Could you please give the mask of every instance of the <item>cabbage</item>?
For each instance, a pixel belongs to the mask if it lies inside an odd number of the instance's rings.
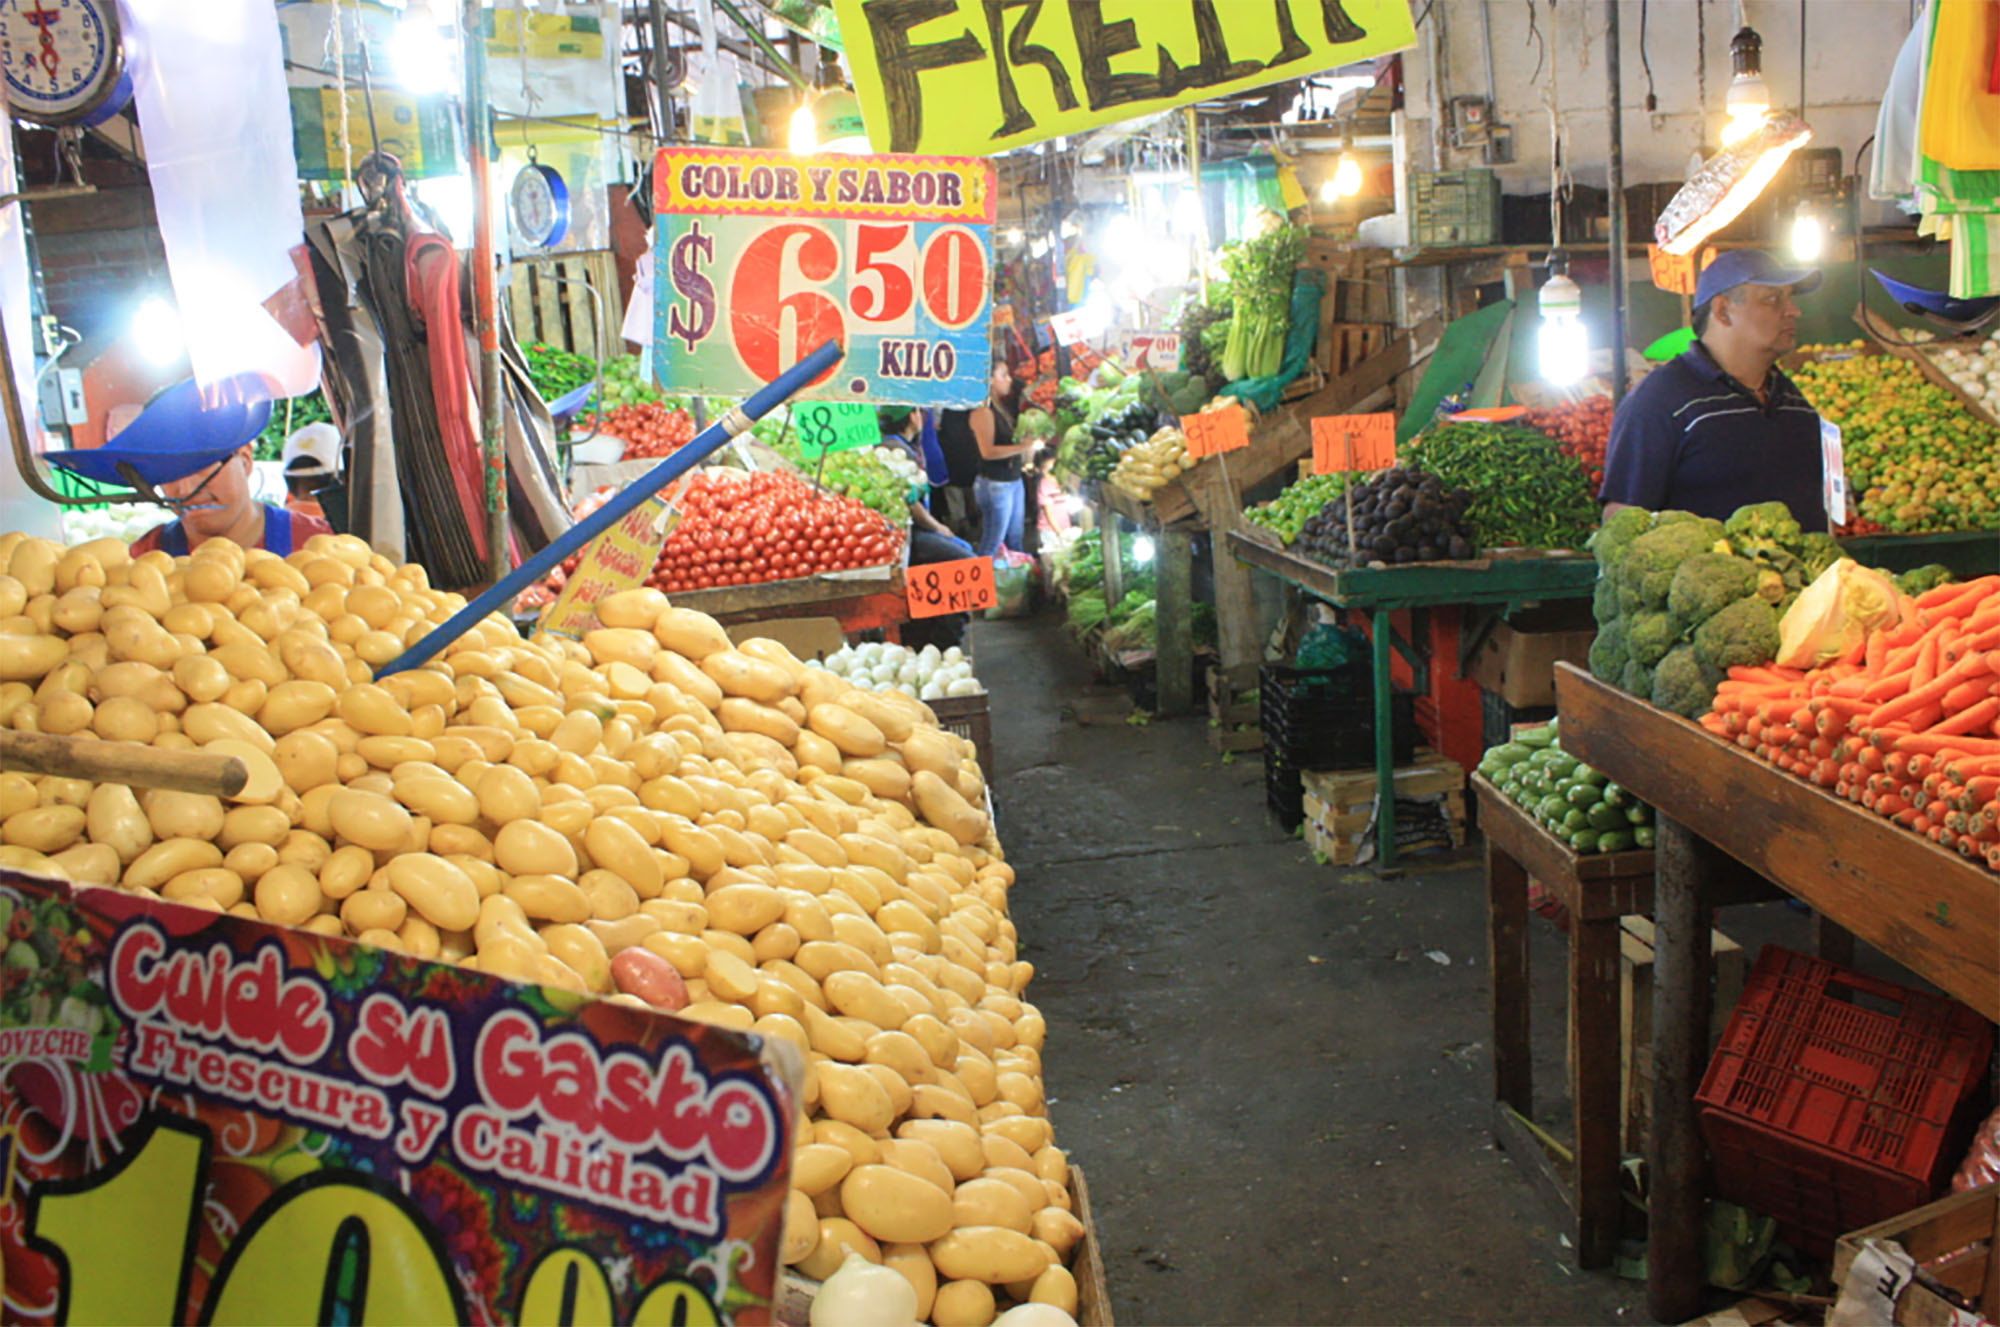
[[[1775,662],[1786,667],[1811,668],[1844,654],[1865,640],[1870,631],[1896,626],[1908,612],[1908,603],[1889,575],[1843,557],[1825,570],[1798,596],[1780,623],[1780,648]]]
[[[1023,442],[1039,439],[1045,440],[1054,438],[1056,432],[1054,419],[1048,412],[1038,407],[1032,407],[1020,413],[1016,423],[1014,433],[1017,441]]]

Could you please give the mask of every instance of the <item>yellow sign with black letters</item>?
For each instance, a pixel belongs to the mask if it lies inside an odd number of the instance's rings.
[[[834,0],[847,56],[874,151],[981,156],[1308,74],[1412,46],[1415,26],[1406,0],[984,0]]]

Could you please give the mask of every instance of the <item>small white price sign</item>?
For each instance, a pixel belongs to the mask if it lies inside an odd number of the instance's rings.
[[[1844,451],[1841,428],[1823,417],[1820,424],[1823,465],[1823,502],[1830,524],[1836,526],[1846,524],[1848,488],[1844,467]]]

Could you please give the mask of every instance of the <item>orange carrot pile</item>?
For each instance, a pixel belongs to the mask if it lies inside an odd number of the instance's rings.
[[[1808,671],[1775,666],[1731,669],[1702,725],[1776,765],[2000,872],[2000,575],[1937,587],[1914,600],[1917,611],[1896,627],[1875,632],[1848,654]]]

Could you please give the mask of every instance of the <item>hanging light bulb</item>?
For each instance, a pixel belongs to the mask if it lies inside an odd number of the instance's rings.
[[[1763,124],[1771,109],[1771,98],[1761,73],[1761,36],[1746,25],[1736,33],[1731,43],[1733,73],[1726,97],[1728,120],[1721,134],[1721,142],[1726,147],[1742,141]]]
[[[181,318],[175,306],[159,296],[148,296],[138,307],[129,323],[129,335],[143,357],[156,364],[168,364],[180,359],[186,352],[186,339]]]
[[[1539,364],[1543,380],[1555,386],[1568,386],[1580,380],[1588,372],[1589,338],[1581,316],[1581,289],[1567,274],[1567,256],[1556,250],[1549,257],[1550,279],[1541,286],[1538,298],[1541,321],[1538,333]]]
[[[813,102],[813,98],[809,95],[799,106],[789,121],[788,148],[795,154],[811,154],[818,146],[818,130]]]
[[[1335,196],[1345,198],[1355,197],[1360,192],[1363,181],[1363,172],[1359,162],[1350,147],[1343,150],[1330,183]]]
[[[1800,202],[1794,214],[1790,235],[1790,245],[1792,256],[1801,263],[1811,263],[1819,260],[1824,247],[1825,227],[1810,203]]]

